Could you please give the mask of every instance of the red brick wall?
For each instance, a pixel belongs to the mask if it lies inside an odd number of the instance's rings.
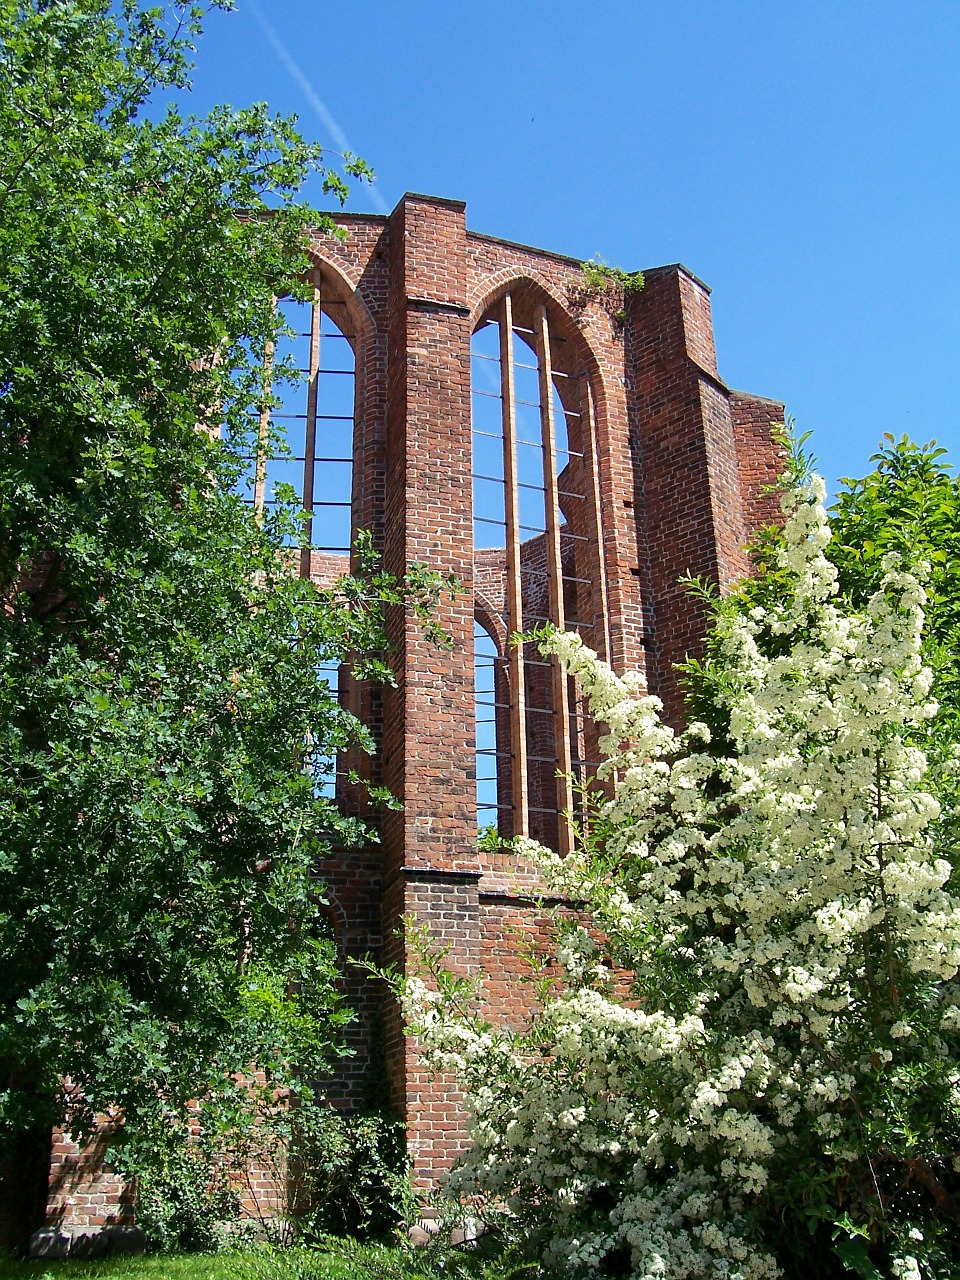
[[[54,1132],[51,1160],[50,1195],[48,1202],[48,1224],[65,1227],[94,1227],[131,1224],[134,1219],[132,1189],[109,1170],[105,1163],[106,1141],[110,1132],[109,1126],[105,1126],[99,1138],[86,1148],[80,1148],[67,1133]]]
[[[749,532],[781,521],[782,515],[776,485],[785,467],[786,451],[780,440],[784,424],[784,405],[780,402],[744,393],[732,391],[729,396],[740,477],[741,498],[746,526]]]
[[[751,398],[733,395],[718,377],[710,322],[709,290],[683,267],[673,265],[646,272],[646,289],[631,302],[626,339],[628,376],[631,388],[629,433],[634,444],[637,510],[645,563],[642,575],[651,619],[651,688],[663,698],[666,716],[675,724],[682,719],[682,694],[674,670],[675,664],[700,653],[706,614],[681,583],[685,576],[706,578],[726,588],[747,572],[749,565],[744,546],[763,503],[753,496],[758,478],[772,478],[779,468],[770,435],[752,428],[753,419],[740,407]],[[737,401],[737,429],[734,422],[733,401]],[[781,408],[773,402],[764,402],[771,411]]]
[[[574,483],[589,493],[595,466],[603,538],[577,563],[576,576],[605,579],[607,608],[602,614],[598,589],[583,590],[577,607],[593,621],[597,645],[618,669],[641,668],[676,723],[683,709],[673,664],[699,649],[704,623],[703,611],[679,583],[684,575],[702,575],[727,587],[748,568],[743,546],[751,529],[776,517],[775,500],[760,493],[782,465],[769,424],[783,418],[780,404],[728,390],[716,368],[708,288],[679,265],[650,269],[644,291],[617,305],[587,288],[577,260],[466,231],[463,203],[407,194],[389,217],[344,215],[345,241],[318,235],[312,242],[332,316],[352,339],[357,360],[354,488],[355,524],[370,529],[389,569],[400,575],[413,560],[458,577],[464,591],[442,605],[439,620],[453,638],[450,652],[427,643],[411,613],[397,608],[389,621],[397,688],[388,691],[349,687],[343,696],[370,722],[382,746],[379,761],[362,764],[372,778],[383,777],[405,807],[382,818],[382,846],[333,852],[322,867],[343,959],[368,954],[402,968],[414,962],[405,935],[406,918],[425,924],[461,973],[487,972],[491,1013],[521,1022],[527,1005],[514,931],[537,930],[540,914],[529,895],[537,877],[508,854],[479,853],[476,846],[472,622],[477,611],[503,646],[503,560],[501,552],[482,551],[473,566],[469,339],[478,324],[509,289],[519,324],[541,303],[547,307],[555,367],[570,375],[568,397],[588,381],[595,410],[595,439],[581,441],[587,458]],[[343,1106],[361,1103],[369,1083],[371,1027],[382,1022],[391,1097],[407,1122],[419,1185],[428,1185],[464,1146],[464,1116],[451,1082],[429,1078],[378,985],[345,966],[343,990],[360,1015],[349,1035],[356,1052],[330,1090]],[[327,577],[336,565],[316,563],[317,576]]]

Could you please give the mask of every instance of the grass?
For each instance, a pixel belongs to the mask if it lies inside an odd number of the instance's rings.
[[[509,1253],[485,1258],[485,1250],[436,1256],[433,1249],[397,1249],[343,1242],[343,1253],[328,1253],[314,1249],[259,1250],[215,1255],[174,1255],[132,1256],[93,1260],[43,1260],[17,1261],[0,1259],[0,1280],[514,1280],[534,1280],[540,1271],[529,1264],[518,1264]]]
[[[188,1255],[176,1256],[134,1256],[84,1261],[76,1260],[38,1260],[22,1261],[0,1260],[0,1280],[115,1280],[135,1279],[140,1280],[235,1280],[240,1257],[226,1254],[215,1256]]]
[[[274,1260],[261,1254],[174,1255],[132,1256],[93,1260],[34,1260],[26,1261],[0,1260],[0,1280],[249,1280],[266,1280],[275,1275],[277,1280],[299,1280],[301,1275],[309,1274],[311,1280],[366,1280],[353,1265],[332,1257],[316,1254],[309,1254],[309,1271],[301,1264],[300,1251],[292,1249]]]

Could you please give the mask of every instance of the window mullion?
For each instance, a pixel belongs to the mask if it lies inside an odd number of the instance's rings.
[[[516,421],[516,402],[513,366],[513,314],[511,297],[508,293],[503,300],[500,327],[501,409],[502,414],[506,536],[507,631],[510,636],[523,630],[523,620]],[[529,835],[529,798],[523,644],[510,644],[507,654],[512,706],[510,724],[511,773],[513,821],[511,835]]]
[[[539,369],[539,389],[545,497],[549,604],[551,619],[560,629],[565,629],[560,536],[560,517],[556,459],[556,442],[553,403],[552,361],[547,313],[541,304],[536,311],[534,335]],[[572,761],[569,727],[569,697],[568,678],[554,655],[551,660],[557,766],[557,805],[559,813],[558,829],[561,854],[569,853],[573,844],[570,816],[573,812]]]
[[[305,544],[301,552],[300,575],[308,578],[311,571],[315,474],[317,414],[318,408],[318,386],[321,344],[321,277],[319,269],[315,267],[312,274],[313,292],[312,299],[304,454],[304,478],[302,498],[303,509],[308,515],[304,528]]]

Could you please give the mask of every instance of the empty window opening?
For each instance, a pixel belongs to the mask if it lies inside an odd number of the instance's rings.
[[[292,497],[303,513],[300,527],[289,534],[290,544],[300,546],[299,573],[329,582],[348,570],[353,533],[353,460],[356,368],[352,336],[343,331],[330,311],[342,310],[341,302],[324,298],[320,270],[312,272],[312,296],[305,301],[284,297],[277,304],[286,329],[267,358],[266,371],[271,402],[262,410],[247,495],[260,512],[274,510],[283,499]],[[303,378],[292,382],[279,377],[281,368],[299,371]]]
[[[353,536],[354,446],[356,366],[353,335],[343,330],[337,320],[345,322],[343,301],[332,293],[325,297],[321,271],[313,269],[307,299],[280,298],[276,306],[284,328],[265,360],[265,401],[240,492],[261,516],[291,502],[303,514],[286,533],[293,566],[299,574],[327,586],[349,571]],[[305,749],[305,765],[318,795],[340,800],[346,785],[346,772],[336,752],[321,752],[309,741]],[[336,698],[341,694],[341,666],[332,660],[319,666],[317,673]],[[281,375],[286,369],[302,375],[293,380]]]
[[[603,637],[594,635],[606,611],[596,492],[592,470],[593,414],[588,381],[581,371],[568,368],[544,307],[521,293],[504,297],[479,325],[472,342],[472,371],[475,570],[486,597],[502,602],[502,620],[508,635],[547,624],[580,632],[591,647],[604,651]],[[565,677],[555,659],[544,660],[531,642],[498,656],[498,691],[481,746],[479,726],[485,697],[479,667],[477,677],[478,759],[478,818],[487,827],[496,819],[501,835],[528,834],[564,852],[571,845],[582,785],[596,770],[595,733],[572,681]],[[487,789],[481,808],[481,776]]]
[[[335,800],[341,795],[346,777],[345,771],[340,767],[341,761],[336,751],[320,751],[314,742],[307,742],[306,765],[313,782],[314,790],[317,795],[329,800]],[[325,682],[332,696],[339,701],[341,665],[335,662],[326,662],[317,667],[317,677]]]
[[[506,706],[504,659],[499,653],[495,641],[478,620],[474,626],[475,724],[477,819],[478,829],[482,832],[490,829],[501,830],[504,815],[509,809],[509,799],[505,794],[507,760],[502,749],[503,711]]]

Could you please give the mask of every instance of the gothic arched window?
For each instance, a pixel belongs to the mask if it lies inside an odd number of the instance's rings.
[[[352,514],[355,392],[354,336],[342,329],[344,304],[332,293],[325,298],[321,270],[316,267],[312,274],[312,298],[303,301],[286,296],[277,303],[286,330],[266,359],[267,389],[273,400],[261,412],[255,455],[248,482],[248,498],[259,512],[275,507],[287,486],[304,512],[299,565],[301,576],[311,576],[327,582],[348,571],[353,532]],[[301,371],[303,379],[292,383],[271,375],[282,365]]]
[[[590,646],[603,651],[602,622],[605,612],[605,591],[594,455],[593,404],[589,381],[577,359],[575,342],[556,331],[545,304],[530,287],[518,286],[486,311],[472,341],[474,531],[476,580],[487,599],[498,601],[507,635],[547,624],[579,631]],[[581,787],[595,766],[594,734],[574,687],[554,660],[543,660],[534,644],[512,645],[501,660],[507,700],[496,699],[495,745],[478,746],[478,801],[490,813],[489,799],[481,801],[481,784],[490,789],[490,753],[497,764],[499,829],[502,835],[528,834],[564,851],[570,847]],[[482,702],[478,680],[478,722]]]
[[[355,336],[340,326],[349,326],[341,289],[325,289],[321,269],[313,268],[310,281],[310,295],[305,301],[286,296],[276,303],[285,328],[265,360],[265,399],[243,493],[257,512],[268,512],[290,497],[303,512],[300,526],[288,534],[291,546],[300,546],[297,562],[299,574],[327,585],[349,572],[351,547],[355,532],[353,513],[355,400],[356,367]],[[318,791],[331,796],[336,794],[337,761],[331,757],[314,760]],[[332,661],[319,670],[333,692],[339,692],[340,666]],[[300,371],[302,377],[293,382],[278,376],[282,366]]]

